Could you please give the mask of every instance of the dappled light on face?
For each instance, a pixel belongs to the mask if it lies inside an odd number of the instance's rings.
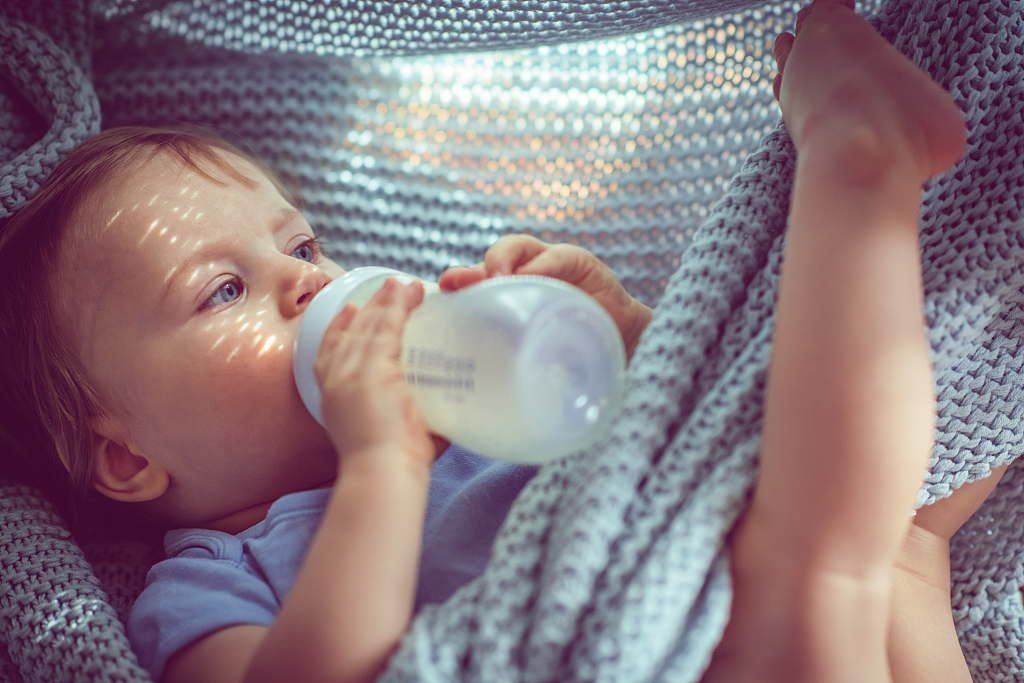
[[[149,237],[154,230],[158,227],[160,223],[160,219],[154,219],[149,225],[138,242],[138,245],[141,246]]]
[[[289,347],[286,337],[265,328],[274,324],[267,314],[271,312],[269,308],[262,308],[252,313],[245,313],[235,316],[228,316],[218,321],[211,322],[205,326],[204,332],[216,337],[210,348],[210,353],[223,354],[225,363],[233,363],[245,360],[265,360],[285,352]]]
[[[159,161],[153,166],[142,169],[125,184],[121,202],[104,203],[97,229],[108,228],[103,239],[97,245],[97,265],[108,269],[116,286],[117,305],[106,307],[106,326],[122,327],[124,310],[129,306],[145,325],[154,319],[155,339],[165,340],[191,365],[214,376],[223,372],[243,382],[257,376],[277,382],[290,380],[295,320],[282,318],[278,299],[283,290],[275,283],[282,273],[297,277],[296,259],[281,260],[285,248],[294,250],[294,236],[280,234],[294,229],[294,209],[284,209],[267,188],[242,188],[233,182],[217,183]]]
[[[287,348],[285,344],[280,342],[277,335],[266,336],[262,334],[256,334],[250,337],[235,340],[235,344],[224,361],[230,363],[239,358],[250,358],[254,360],[260,360],[284,352]]]
[[[166,237],[169,244],[174,244],[186,238],[175,229],[178,222],[187,220],[194,221],[202,217],[202,213],[194,200],[201,199],[204,189],[195,178],[187,177],[182,178],[170,188],[154,192],[148,198],[144,195],[130,207],[118,207],[107,223],[107,228],[119,220],[138,227],[140,231],[136,243],[141,246],[154,236]]]
[[[202,215],[193,204],[185,205],[179,202],[172,204],[170,199],[161,199],[160,194],[155,194],[143,208],[150,209],[163,205],[165,209],[146,223],[137,241],[137,246],[141,247],[155,235],[166,238],[168,244],[176,244],[183,237],[175,227],[176,222],[187,220],[196,220]],[[108,222],[107,228],[125,213],[125,209],[119,209]],[[130,218],[139,208],[141,204],[135,204],[127,213],[126,218]],[[190,187],[186,185],[181,190],[182,194],[188,191]],[[193,196],[198,195],[198,191],[194,191]],[[153,215],[150,211],[149,216]]]
[[[277,339],[276,335],[271,335],[266,341],[262,347],[257,355],[258,358],[262,357],[272,350]],[[278,350],[283,350],[284,346],[281,344]]]
[[[186,287],[194,284],[197,280],[202,275],[203,267],[199,267],[192,272],[184,283]],[[195,241],[194,248],[197,250],[203,246],[204,242],[201,238]],[[213,264],[209,264],[204,267],[208,271],[213,271]],[[176,268],[168,274],[168,279],[172,276]]]
[[[120,217],[123,212],[123,209],[118,209],[111,218],[107,221],[106,226],[108,228]]]
[[[258,332],[263,325],[263,321],[255,321],[254,323],[250,321],[251,322],[246,322],[239,328],[238,332],[244,332],[250,328],[250,324],[252,326],[250,331],[254,333]]]

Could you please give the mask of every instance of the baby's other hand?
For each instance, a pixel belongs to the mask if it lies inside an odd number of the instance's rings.
[[[324,335],[315,365],[315,372],[322,396],[321,406],[325,425],[337,450],[342,468],[348,459],[381,454],[407,456],[415,463],[429,468],[435,457],[435,447],[426,424],[407,387],[400,364],[401,336],[405,321],[422,300],[424,293],[421,283],[403,285],[390,278],[360,310],[350,303],[333,320]]]
[[[510,235],[502,238],[488,249],[483,263],[471,268],[456,266],[445,271],[438,282],[443,291],[457,290],[489,278],[510,275],[537,275],[555,278],[576,286],[591,296],[609,313],[619,330],[625,346],[627,358],[631,358],[642,333],[652,318],[652,310],[629,295],[620,282],[603,262],[587,250],[576,246],[562,244],[550,245],[528,235]]]

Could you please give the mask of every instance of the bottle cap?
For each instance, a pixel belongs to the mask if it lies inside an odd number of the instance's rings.
[[[377,288],[370,288],[365,292],[356,292],[360,287],[375,279],[383,280],[388,277],[397,277],[402,280],[413,281],[411,277],[400,271],[383,267],[370,266],[352,269],[331,282],[318,292],[305,311],[299,325],[293,357],[293,370],[298,391],[306,407],[316,420],[323,424],[320,393],[314,370],[314,365],[323,335],[332,321],[350,300],[358,305],[364,304]]]

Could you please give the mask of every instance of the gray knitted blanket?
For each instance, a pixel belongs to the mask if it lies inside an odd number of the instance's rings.
[[[791,10],[749,2],[567,2],[303,3],[247,15],[256,3],[170,3],[112,0],[95,5],[1,0],[0,22],[0,216],[16,211],[65,151],[106,124],[179,118],[220,126],[302,183],[312,219],[326,232],[344,266],[375,262],[429,274],[450,263],[475,261],[496,235],[513,230],[584,244],[607,260],[634,294],[659,303],[631,366],[628,403],[603,447],[545,467],[519,497],[497,541],[488,571],[444,604],[423,610],[383,680],[697,681],[725,625],[730,594],[724,538],[742,509],[756,473],[762,397],[794,157],[784,128],[775,129],[756,146],[744,134],[765,132],[767,52],[758,50]],[[891,0],[876,15],[879,30],[955,95],[969,123],[968,151],[959,166],[925,188],[921,240],[939,411],[934,458],[918,503],[926,505],[1021,453],[1024,320],[1024,11],[1020,0]],[[0,629],[9,657],[0,659],[0,679],[14,681],[146,681],[124,639],[120,622],[152,557],[145,547],[72,538],[48,502],[26,486],[0,490]],[[955,537],[952,549],[954,616],[975,681],[1024,680],[1024,518],[1024,469],[1013,463],[989,500]],[[526,46],[625,34],[623,39],[513,52],[410,58],[409,54]],[[466,77],[494,83],[478,99],[464,100]]]

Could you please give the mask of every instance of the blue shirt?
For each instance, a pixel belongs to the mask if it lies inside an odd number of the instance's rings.
[[[169,658],[180,649],[199,638],[226,627],[245,624],[270,625],[293,584],[330,498],[331,488],[293,493],[274,502],[265,520],[237,535],[203,529],[178,529],[164,536],[167,559],[155,565],[147,576],[146,587],[131,610],[127,633],[142,666],[158,681]],[[427,603],[441,602],[484,570],[497,532],[518,492],[535,473],[536,467],[494,462],[453,445],[433,466],[427,509],[415,609]]]

